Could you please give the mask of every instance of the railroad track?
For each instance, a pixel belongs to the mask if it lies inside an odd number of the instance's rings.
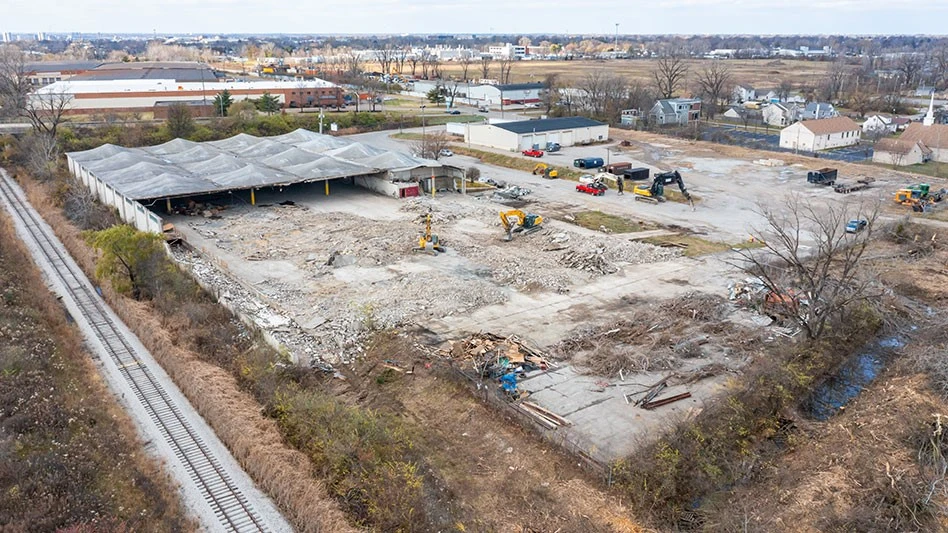
[[[113,319],[105,304],[92,287],[85,276],[67,256],[61,244],[23,198],[8,176],[0,173],[0,196],[10,207],[10,214],[20,220],[29,233],[36,247],[49,263],[98,339],[166,442],[170,447],[224,531],[241,532],[271,531],[253,507],[218,459],[185,416],[180,408],[139,355],[126,336]]]

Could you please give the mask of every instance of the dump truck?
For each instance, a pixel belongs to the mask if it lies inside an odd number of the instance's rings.
[[[807,180],[809,183],[825,185],[831,186],[835,184],[838,172],[838,169],[828,167],[817,170],[808,172],[807,176]]]

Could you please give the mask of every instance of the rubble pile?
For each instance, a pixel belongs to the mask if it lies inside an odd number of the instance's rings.
[[[501,388],[506,394],[517,395],[517,380],[527,372],[539,370],[544,371],[556,365],[548,360],[542,352],[526,344],[516,336],[504,337],[489,333],[478,333],[462,341],[450,343],[450,347],[444,352],[445,356],[462,363],[466,369],[473,369],[477,378],[484,380],[499,380]]]

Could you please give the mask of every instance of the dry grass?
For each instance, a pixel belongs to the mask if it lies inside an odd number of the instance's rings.
[[[10,531],[51,530],[74,527],[122,531],[194,530],[197,526],[188,517],[172,481],[157,461],[146,453],[127,414],[117,404],[100,377],[84,347],[83,337],[74,325],[67,323],[61,304],[54,298],[5,214],[0,217],[0,279],[4,288],[0,305],[0,364],[1,432],[11,438],[0,439],[0,454],[9,460],[0,470],[0,514],[4,527]]]
[[[284,444],[276,423],[262,416],[260,404],[240,388],[234,376],[219,367],[201,360],[199,356],[176,346],[176,339],[167,332],[161,323],[143,303],[131,300],[115,293],[107,285],[102,288],[107,299],[118,314],[141,340],[176,383],[192,404],[211,426],[244,469],[276,503],[299,531],[354,531],[334,500],[329,496],[325,486],[311,476],[312,466],[306,456]],[[63,218],[61,211],[49,202],[48,190],[29,181],[26,186],[30,200],[55,230],[72,255],[86,272],[94,272],[95,258],[76,229]]]
[[[589,72],[606,71],[626,79],[648,85],[651,81],[651,73],[655,68],[657,60],[645,59],[611,61],[593,60],[559,61],[521,61],[514,63],[511,73],[511,83],[518,83],[544,80],[546,74],[556,74],[561,83],[569,85],[577,85]],[[830,63],[824,62],[793,60],[764,60],[727,60],[735,83],[741,83],[753,86],[772,89],[777,87],[782,80],[789,80],[798,85],[807,84],[811,85],[825,74]],[[461,66],[453,62],[445,62],[441,65],[445,76],[461,76]],[[693,78],[694,74],[707,66],[710,60],[687,60],[691,74],[689,80]],[[480,77],[479,65],[472,65],[469,75]],[[491,77],[495,77],[499,67],[495,62],[492,66]],[[377,64],[369,69],[378,69]]]
[[[625,218],[595,210],[596,211],[582,211],[573,215],[574,219],[569,221],[582,227],[598,231],[604,228],[608,231],[614,233],[631,233],[649,229],[643,223],[629,220]]]
[[[684,257],[695,257],[723,252],[734,249],[739,249],[758,248],[763,246],[762,243],[745,241],[733,244],[708,240],[694,235],[674,235],[668,236],[649,237],[642,242],[659,246],[672,246],[682,248]]]

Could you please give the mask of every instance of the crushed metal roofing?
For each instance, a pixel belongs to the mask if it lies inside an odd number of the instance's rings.
[[[600,126],[603,126],[607,124],[582,117],[564,117],[559,118],[519,121],[494,124],[494,126],[514,133],[521,134],[535,132],[544,132],[569,129]]]
[[[107,144],[85,151],[68,153],[70,159],[124,196],[133,200],[187,196],[268,186],[276,186],[424,167],[441,167],[438,162],[382,149],[351,140],[299,129],[288,134],[265,138],[242,134],[223,140],[199,143],[182,139],[176,139],[160,145],[142,148],[128,148]]]

